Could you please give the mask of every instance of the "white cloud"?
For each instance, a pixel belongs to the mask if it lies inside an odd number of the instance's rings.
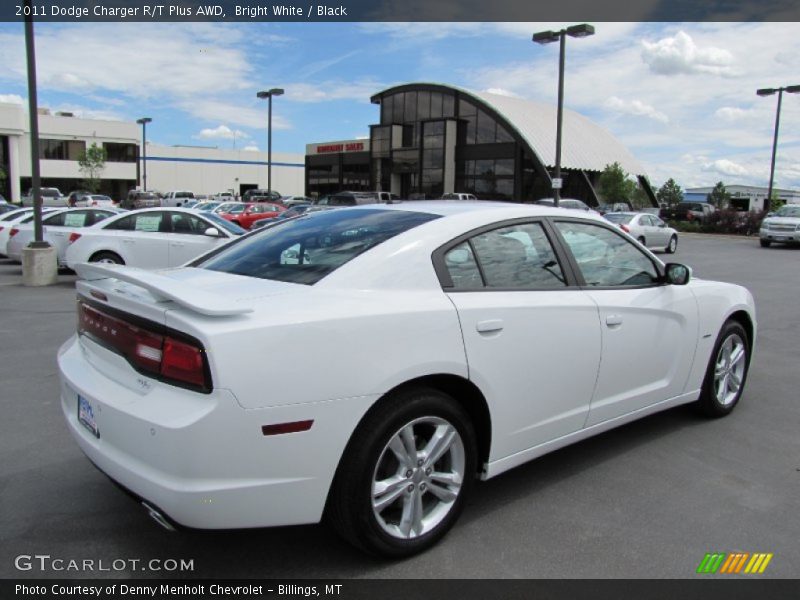
[[[737,121],[752,114],[751,111],[735,107],[724,106],[715,111],[715,116],[727,121]]]
[[[720,159],[715,161],[709,162],[702,165],[701,169],[706,172],[713,172],[729,176],[739,176],[748,175],[749,171],[743,166],[727,159]]]
[[[511,97],[515,97],[519,98],[519,95],[511,91],[501,88],[493,87],[483,90],[488,93],[505,96]]]
[[[210,128],[202,129],[196,137],[203,139],[240,139],[247,138],[250,136],[239,129],[233,130],[227,126],[222,124],[215,128]]]
[[[340,80],[335,80],[312,84],[301,82],[289,83],[285,84],[286,92],[286,98],[297,102],[310,103],[338,100],[352,100],[363,103],[368,102],[370,97],[377,92],[389,86],[389,84],[377,82],[372,80],[361,80],[353,82],[344,82]]]
[[[0,94],[0,103],[23,104],[23,98],[16,94]]]
[[[669,120],[668,116],[654,107],[641,101],[636,99],[630,100],[624,100],[616,96],[612,96],[604,102],[605,107],[613,111],[625,114],[637,116],[643,116],[666,124]]]
[[[654,73],[665,75],[701,73],[717,75],[733,75],[733,55],[728,50],[710,46],[700,48],[689,35],[682,30],[672,37],[667,37],[653,43],[646,41],[642,41],[642,58]]]
[[[246,146],[242,149],[245,151],[258,152],[260,148],[256,145],[251,144]]]

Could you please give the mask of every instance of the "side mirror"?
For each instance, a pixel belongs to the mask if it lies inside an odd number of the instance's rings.
[[[204,235],[211,237],[222,237],[219,230],[215,227],[210,227],[204,231]]]
[[[771,211],[766,214],[766,217],[771,217],[775,215],[775,213]]]
[[[659,225],[659,228],[666,228],[667,226],[665,222],[661,222]]]
[[[685,265],[677,263],[668,263],[665,268],[665,278],[668,283],[674,285],[684,285],[688,284],[691,278],[691,268]]]

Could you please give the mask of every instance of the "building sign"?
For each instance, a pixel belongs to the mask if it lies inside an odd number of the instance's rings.
[[[308,144],[306,152],[307,155],[313,155],[339,153],[362,152],[369,150],[369,140],[349,140],[351,141],[332,142],[316,144]]]

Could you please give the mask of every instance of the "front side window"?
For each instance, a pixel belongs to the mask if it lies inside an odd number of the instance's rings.
[[[478,234],[447,252],[445,256],[445,265],[454,287],[460,289],[482,287],[509,290],[523,290],[556,289],[566,287],[566,281],[551,244],[540,223],[523,223],[500,228]]]
[[[574,257],[587,286],[603,287],[655,285],[660,282],[660,276],[653,262],[632,243],[620,235],[602,226],[589,223],[581,223],[569,221],[557,221],[556,225]]]
[[[180,234],[201,235],[210,227],[207,223],[201,219],[192,215],[184,213],[170,213],[172,232]]]
[[[312,285],[359,255],[395,236],[439,217],[434,214],[378,209],[324,211],[283,221],[222,250],[195,266],[217,271],[266,279]]]

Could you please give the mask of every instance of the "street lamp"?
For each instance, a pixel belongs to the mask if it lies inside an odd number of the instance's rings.
[[[31,189],[32,203],[34,210],[34,239],[28,247],[45,248],[51,246],[43,238],[41,185],[40,168],[37,87],[33,14],[30,0],[26,0],[25,5],[28,12],[25,18],[25,34],[29,113],[29,124],[31,139],[31,157],[32,185]]]
[[[152,118],[144,117],[136,120],[137,124],[142,125],[142,158],[143,180],[143,191],[147,191],[147,166],[146,159],[147,161],[146,148],[146,124],[152,122]]]
[[[568,27],[559,31],[544,31],[533,34],[532,41],[542,45],[558,41],[560,45],[557,114],[556,151],[554,174],[552,182],[554,205],[559,206],[560,192],[562,186],[561,169],[561,156],[563,109],[564,81],[565,51],[565,42],[566,36],[578,38],[592,36],[595,32],[594,26],[587,24],[580,24]]]
[[[272,192],[271,179],[272,155],[272,145],[271,141],[272,137],[272,96],[279,96],[284,94],[284,90],[280,88],[274,88],[272,89],[258,92],[257,97],[261,99],[268,99],[268,178],[267,187],[271,197]]]
[[[764,210],[769,212],[772,196],[777,144],[778,138],[782,97],[784,91],[791,93],[800,93],[800,85],[794,85],[777,88],[767,88],[757,89],[757,96],[771,96],[778,92],[778,99],[775,122],[773,143],[772,152],[769,184],[767,197],[765,201]]]

